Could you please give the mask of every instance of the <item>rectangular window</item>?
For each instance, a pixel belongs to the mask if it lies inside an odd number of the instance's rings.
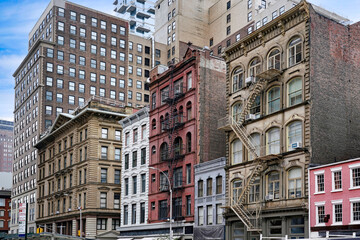
[[[212,194],[212,178],[208,178],[207,181],[207,196],[211,196]]]
[[[120,193],[114,193],[114,209],[120,209]]]
[[[132,204],[132,215],[131,219],[132,219],[131,223],[134,224],[136,224],[136,204]]]
[[[360,167],[352,168],[350,165],[351,169],[351,186],[349,187],[353,188],[360,187]]]
[[[141,191],[143,194],[146,190],[146,174],[141,174]]]
[[[144,165],[146,162],[146,148],[142,148],[141,151],[141,165]]]
[[[114,183],[116,184],[120,184],[120,170],[114,170]]]
[[[186,167],[186,184],[191,184],[191,164],[187,164]]]
[[[191,196],[189,195],[187,196],[186,197],[186,215],[189,216],[191,215]]]
[[[137,167],[137,151],[134,151],[132,154],[132,165],[133,169],[135,167]]]
[[[342,223],[342,214],[343,210],[342,207],[342,203],[337,203],[339,204],[333,204],[333,221],[334,225],[336,223]]]
[[[318,224],[325,223],[325,206],[317,206],[317,222]]]
[[[221,194],[222,192],[222,176],[217,176],[216,179],[216,194]]]
[[[120,161],[121,159],[121,149],[119,148],[115,148],[115,159],[116,161]]]
[[[91,24],[93,27],[97,27],[97,19],[95,18],[91,18]]]
[[[98,218],[97,221],[97,230],[106,230],[107,220],[106,218]]]
[[[203,207],[198,207],[198,225],[200,226],[204,225],[204,214]]]
[[[103,138],[107,139],[108,137],[108,129],[106,128],[102,128],[102,133],[101,131],[102,135],[101,133],[102,138]]]
[[[339,171],[332,171],[332,180],[333,190],[341,190],[342,188],[342,174],[341,170]]]
[[[82,23],[86,23],[86,16],[82,14],[80,14],[80,22]]]
[[[137,194],[137,176],[133,176],[132,178],[133,184],[133,189],[132,194]]]
[[[105,192],[101,192],[100,195],[100,208],[107,208],[107,193]]]
[[[107,169],[105,168],[101,168],[101,183],[107,183]]]
[[[124,179],[125,191],[125,195],[126,197],[129,193],[129,179],[127,178]]]
[[[145,203],[140,203],[140,223],[145,223]]]
[[[207,225],[212,225],[213,223],[213,209],[212,205],[208,205],[207,208]]]
[[[101,149],[101,159],[107,159],[108,147],[104,146],[102,146]]]
[[[351,212],[351,223],[359,223],[360,221],[360,202],[352,202],[351,205],[352,205]]]
[[[323,173],[321,174],[316,174],[316,192],[324,192],[324,175]]]
[[[221,204],[216,204],[216,224],[222,224],[223,222],[223,215],[222,217],[223,213],[222,206]]]

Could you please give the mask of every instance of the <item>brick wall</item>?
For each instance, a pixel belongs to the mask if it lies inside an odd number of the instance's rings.
[[[310,124],[311,129],[312,163],[325,163],[352,158],[360,155],[360,123],[358,119],[360,118],[360,83],[359,79],[360,71],[360,40],[360,23],[354,24],[348,27],[340,24],[323,16],[319,15],[310,6],[310,83],[311,101]]]

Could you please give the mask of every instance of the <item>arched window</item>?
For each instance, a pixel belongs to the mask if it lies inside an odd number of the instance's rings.
[[[233,181],[232,182],[232,186],[231,184],[232,188],[233,200],[232,204],[236,204],[238,202],[240,195],[242,191],[243,186],[243,182],[242,179],[237,179]]]
[[[233,73],[232,82],[233,80],[232,85],[233,87],[232,92],[235,92],[243,87],[243,83],[244,73],[242,68],[240,67],[236,69]]]
[[[156,121],[154,118],[152,121],[152,129],[155,130],[156,128]]]
[[[280,70],[281,58],[280,59],[281,55],[279,49],[273,49],[268,56],[268,69],[275,69]]]
[[[183,106],[180,106],[179,109],[179,122],[182,123],[184,122],[184,118],[183,117],[184,113]]]
[[[260,113],[260,95],[256,96],[256,97],[250,109],[250,114],[252,114],[259,115]]]
[[[189,131],[186,136],[186,142],[187,148],[187,152],[190,153],[192,149],[191,144],[191,134]]]
[[[160,147],[160,156],[162,161],[166,161],[168,158],[168,145],[165,141]]]
[[[260,177],[256,177],[252,184],[250,188],[249,195],[249,202],[258,202],[260,199]]]
[[[302,102],[302,82],[301,78],[297,77],[299,78],[295,78],[288,82],[288,106],[292,106]]]
[[[258,157],[259,156],[260,156],[261,143],[260,140],[260,134],[258,133],[254,133],[250,135],[250,140],[254,147],[255,147],[255,151]],[[254,156],[249,151],[249,155],[248,159],[250,160],[254,160]]]
[[[235,103],[232,107],[232,114],[234,121],[239,122],[240,120],[240,118],[242,110],[242,104],[240,103]]]
[[[180,155],[183,153],[183,146],[181,137],[177,137],[176,139],[175,137],[174,144],[174,152],[175,156],[179,156]]]
[[[279,172],[275,171],[273,171],[267,175],[267,194],[269,199],[279,199],[280,197],[280,176]]]
[[[276,154],[280,153],[280,129],[278,128],[271,128],[266,134],[266,140],[267,154]]]
[[[268,107],[268,114],[275,112],[280,110],[280,87],[274,87],[269,90],[267,95]]]
[[[292,39],[289,44],[288,51],[289,63],[288,61],[289,67],[290,67],[298,63],[302,60],[302,41],[300,37],[296,37]]]
[[[251,61],[251,62],[249,66],[249,76],[254,77],[258,74],[260,73],[261,69],[261,62],[259,58],[257,57],[255,58]]]
[[[302,169],[298,167],[299,168],[292,168],[292,169],[288,171],[288,198],[298,198],[302,196]]]
[[[291,123],[290,123],[287,128],[287,140],[288,150],[290,151],[296,148],[301,147],[302,147],[302,122],[300,121],[295,121]]]
[[[191,120],[192,118],[192,106],[191,102],[187,102],[186,106],[187,110],[187,120]]]
[[[231,145],[232,153],[232,164],[237,164],[242,162],[243,161],[243,157],[242,150],[243,149],[242,142],[238,139],[237,139],[233,141]]]

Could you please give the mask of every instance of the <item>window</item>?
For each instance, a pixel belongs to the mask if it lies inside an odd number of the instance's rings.
[[[186,184],[191,184],[191,164],[187,164],[186,167]]]
[[[107,169],[105,168],[101,168],[101,183],[106,183],[107,181]]]
[[[104,75],[100,75],[100,77],[99,81],[101,84],[105,84],[106,82],[106,76]]]
[[[101,20],[100,23],[102,24],[100,25],[101,29],[105,29],[106,31],[106,24],[107,26],[106,22]]]
[[[279,172],[275,171],[274,171],[267,175],[267,194],[269,199],[279,199],[280,197],[280,176]]]
[[[198,225],[200,226],[204,225],[204,214],[203,207],[198,207]]]
[[[276,154],[280,153],[280,129],[278,128],[271,128],[266,134],[266,148],[267,154]]]
[[[135,167],[137,167],[137,151],[134,151],[132,154],[132,165],[133,169]]]
[[[231,1],[227,1],[227,10],[230,9],[231,5]]]
[[[145,223],[145,203],[140,203],[140,223]]]
[[[143,194],[146,190],[146,174],[141,174],[141,191]]]
[[[299,78],[295,78],[288,82],[288,106],[292,106],[298,104],[302,102],[302,82],[301,78],[297,77]]]
[[[108,139],[108,129],[106,128],[102,128],[101,137],[106,139],[107,137]]]
[[[251,9],[252,7],[252,0],[248,0],[248,9]]]
[[[142,148],[141,151],[141,165],[144,165],[146,162],[146,148]]]
[[[107,208],[107,193],[105,192],[101,192],[100,195],[100,208]]]
[[[343,211],[342,206],[342,202],[339,202],[335,201],[337,202],[332,202],[333,204],[333,224],[342,224],[342,213]]]
[[[242,143],[238,138],[231,143],[232,160],[232,163],[233,165],[236,164],[243,162],[243,145]]]
[[[116,230],[117,227],[120,227],[120,219],[114,219],[113,217],[112,222],[112,230]]]
[[[70,39],[70,43],[69,44],[70,48],[76,48],[76,40],[74,39]]]
[[[279,49],[274,49],[276,50],[271,51],[268,57],[268,69],[275,69],[280,70],[281,59],[281,55]]]
[[[107,159],[107,157],[108,147],[104,146],[102,146],[101,149],[101,159]]]
[[[282,233],[282,219],[278,218],[274,218],[276,219],[270,219],[268,220],[269,226],[270,235],[281,235]]]
[[[332,173],[332,190],[334,191],[341,190],[342,188],[342,174],[341,169],[337,168],[335,169],[331,169]]]
[[[357,165],[351,165],[349,166],[351,174],[350,181],[350,188],[356,188],[360,187],[360,167]]]
[[[126,35],[126,31],[125,27],[120,26],[120,35]],[[129,50],[130,48],[130,42],[129,44]],[[131,49],[132,49],[132,48],[131,47]]]
[[[64,45],[64,38],[65,37],[58,35],[57,39],[57,43],[60,45]]]
[[[199,180],[198,183],[198,197],[203,197],[203,180]]]
[[[222,176],[217,176],[216,179],[216,194],[222,194]]]
[[[46,91],[46,100],[51,101],[52,101],[52,92],[50,91]]]
[[[186,197],[186,215],[189,216],[191,215],[191,196],[189,195],[187,196]]]
[[[254,77],[258,74],[260,73],[261,69],[261,62],[259,58],[256,58],[252,60],[249,66],[249,76]]]
[[[205,195],[210,196],[212,195],[212,178],[208,178],[207,181],[207,194]]]
[[[237,122],[241,121],[242,105],[241,103],[237,103],[233,105],[232,108],[232,114],[233,120]]]
[[[316,212],[317,224],[325,224],[325,206],[323,205],[320,205],[316,206],[317,210]]]
[[[129,179],[127,178],[124,179],[125,191],[125,195],[126,197],[129,193]]]
[[[285,11],[285,6],[283,6],[279,8],[279,15],[282,15]]]
[[[278,14],[277,10],[273,12],[272,15],[272,19],[275,19],[278,15]]]
[[[106,230],[107,223],[107,219],[105,218],[98,218],[97,221],[97,230]]]
[[[125,75],[125,68],[121,66],[119,68],[119,74],[121,75]]]
[[[63,94],[58,93],[56,96],[56,101],[60,103],[64,102],[63,101]]]
[[[265,25],[266,24],[268,20],[267,16],[262,19],[262,24]]]
[[[53,72],[53,64],[51,63],[47,63],[47,71],[49,72]]]
[[[226,19],[226,23],[230,23],[231,21],[231,14],[228,14]]]
[[[121,39],[120,40],[120,46],[119,44],[120,48],[125,48],[125,40]]]
[[[213,209],[212,205],[208,205],[207,208],[207,225],[212,225],[213,223]]]
[[[294,149],[302,146],[302,122],[300,121],[295,121],[289,124],[287,129],[288,131],[288,150],[290,151]]]
[[[91,18],[91,24],[93,27],[97,27],[97,19],[95,18]]]
[[[257,156],[260,156],[261,145],[259,144],[261,144],[260,139],[260,134],[258,133],[254,133],[250,135],[250,140],[253,145],[255,149],[255,152]],[[251,151],[248,151],[249,154],[248,157],[249,160],[254,160],[255,156],[253,155]]]
[[[133,189],[132,194],[136,194],[137,192],[137,176],[133,176],[132,178],[133,184]]]
[[[252,12],[248,12],[247,18],[248,22],[252,21]]]
[[[128,205],[125,205],[124,208],[124,213],[123,211],[124,217],[123,216],[124,221],[123,219],[123,224],[126,225],[128,224]]]
[[[268,108],[268,114],[270,114],[272,113],[280,110],[280,87],[274,87],[270,89],[267,94]]]
[[[318,193],[324,192],[324,174],[325,173],[321,172],[316,173],[315,171],[315,177],[316,181],[315,192]]]
[[[298,198],[302,196],[302,169],[300,168],[294,168],[289,171],[288,172],[288,198]]]
[[[76,75],[76,69],[74,68],[69,68],[69,76],[71,77],[75,77]]]
[[[45,109],[45,114],[48,115],[52,115],[52,106],[46,106]]]
[[[289,67],[290,67],[302,61],[302,39],[299,37],[297,37],[290,41],[288,49],[288,63]]]
[[[243,69],[240,67],[236,69],[233,73],[232,82],[233,80],[232,87],[233,85],[232,90],[234,92],[235,92],[242,88],[243,86],[243,77],[244,79]]]
[[[65,9],[64,8],[60,8],[59,6],[58,11],[58,16],[63,17],[65,16]]]
[[[80,14],[80,22],[82,23],[86,23],[86,16],[82,14]]]
[[[57,88],[58,88],[62,89],[63,87],[63,83],[65,82],[61,79],[57,79]]]
[[[249,194],[249,202],[258,202],[260,199],[260,177],[255,177],[255,178],[253,182],[250,187]]]
[[[120,184],[120,170],[116,170],[115,168],[114,173],[114,183],[116,184]]]
[[[175,188],[177,187],[181,187],[183,184],[183,178],[182,167],[178,168],[177,167],[174,171],[173,175],[174,179],[174,183],[173,183]]]
[[[237,43],[240,39],[240,33],[236,35],[236,41]]]
[[[167,219],[168,213],[168,205],[167,200],[161,200],[163,201],[159,201],[159,220],[162,220]]]
[[[237,179],[233,181],[232,182],[232,186],[231,184],[232,190],[232,196],[234,203],[236,203],[240,200],[240,196],[243,188],[243,184],[241,183],[243,183],[242,179]]]

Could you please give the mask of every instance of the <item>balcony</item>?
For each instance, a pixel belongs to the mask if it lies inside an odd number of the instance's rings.
[[[155,14],[155,10],[154,7],[149,7],[147,10],[147,12],[154,15]]]
[[[136,27],[136,31],[141,32],[145,32],[146,33],[150,32],[150,29],[144,25],[141,25]]]
[[[123,1],[121,2],[120,3],[118,7],[117,6],[116,12],[121,13],[125,13],[125,12],[129,6],[125,0],[125,2]],[[114,3],[115,6],[115,2],[117,2],[116,0]]]
[[[257,74],[257,77],[260,78],[267,80],[271,80],[275,78],[281,74],[281,71],[276,69],[269,69],[265,71],[264,71],[259,74]]]
[[[231,126],[230,125],[230,120],[229,116],[226,116],[226,117],[219,119],[218,120],[217,129],[219,130],[228,131],[232,130]]]
[[[136,13],[136,17],[142,19],[147,19],[151,17],[150,15],[145,13],[146,12],[140,12],[140,11]]]
[[[128,7],[127,12],[131,12],[129,13],[136,11],[136,5],[135,1],[131,1],[130,4],[129,9]]]

